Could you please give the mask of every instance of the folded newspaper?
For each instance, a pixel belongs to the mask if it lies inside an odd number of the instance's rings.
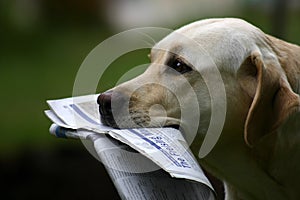
[[[46,116],[53,122],[50,128],[50,133],[58,137],[69,138],[77,138],[86,141],[91,141],[97,158],[103,163],[119,194],[122,199],[138,200],[145,199],[215,199],[215,194],[212,186],[190,151],[186,142],[179,130],[171,128],[149,128],[127,129],[116,129],[103,125],[100,121],[100,116],[98,106],[96,102],[98,95],[88,95],[84,96],[46,101],[51,109],[45,111]]]

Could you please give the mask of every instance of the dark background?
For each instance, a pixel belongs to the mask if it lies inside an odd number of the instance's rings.
[[[135,27],[150,26],[158,26],[174,29],[189,22],[210,17],[239,17],[247,20],[268,33],[294,43],[300,44],[300,6],[298,1],[273,0],[242,0],[212,1],[204,0],[198,1],[190,0],[184,1],[179,5],[167,0],[153,1],[155,6],[143,6],[152,10],[148,12],[141,12],[137,8],[133,18],[126,18],[126,11],[122,16],[117,8],[123,6],[124,2],[132,3],[132,0],[106,0],[1,0],[0,5],[0,88],[1,92],[0,107],[1,112],[0,119],[1,126],[0,153],[0,163],[1,199],[118,199],[117,193],[102,164],[89,154],[80,141],[55,138],[49,134],[48,129],[51,124],[42,111],[47,109],[46,100],[72,96],[72,92],[75,76],[83,60],[94,47],[107,38],[123,30]],[[98,92],[104,91],[114,85],[125,71],[139,64],[148,62],[147,51],[133,52],[116,60],[113,65],[122,65],[122,70],[111,73],[107,72],[106,78],[99,83]],[[136,0],[133,5],[142,6],[145,0]],[[150,15],[143,18],[144,13]]]

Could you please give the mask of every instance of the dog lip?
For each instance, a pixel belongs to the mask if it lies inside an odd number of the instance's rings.
[[[114,118],[107,116],[109,117],[105,117],[101,116],[101,120],[100,118],[101,121],[104,125],[109,126],[113,128],[119,129],[119,128],[114,119]]]
[[[177,124],[169,124],[171,125],[162,126],[165,128],[173,128],[179,130],[180,126]]]

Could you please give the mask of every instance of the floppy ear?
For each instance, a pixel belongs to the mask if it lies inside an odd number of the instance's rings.
[[[248,146],[252,146],[260,140],[264,135],[273,133],[287,118],[291,114],[297,110],[300,104],[299,96],[293,92],[284,72],[281,68],[278,62],[274,61],[271,57],[264,60],[262,56],[259,52],[252,52],[251,56],[243,63],[238,72],[238,79],[242,87],[247,93],[253,99],[247,115],[244,130],[244,139]]]

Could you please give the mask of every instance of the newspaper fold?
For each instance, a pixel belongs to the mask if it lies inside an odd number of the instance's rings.
[[[186,142],[178,130],[170,128],[151,128],[129,129],[115,129],[101,124],[99,111],[96,103],[97,95],[88,95],[84,96],[55,100],[47,100],[50,110],[45,111],[46,116],[54,123],[50,128],[50,133],[58,137],[83,139],[91,141],[99,159],[104,165],[108,173],[112,179],[122,199],[209,199],[214,199],[214,192],[213,188],[190,151]]]

